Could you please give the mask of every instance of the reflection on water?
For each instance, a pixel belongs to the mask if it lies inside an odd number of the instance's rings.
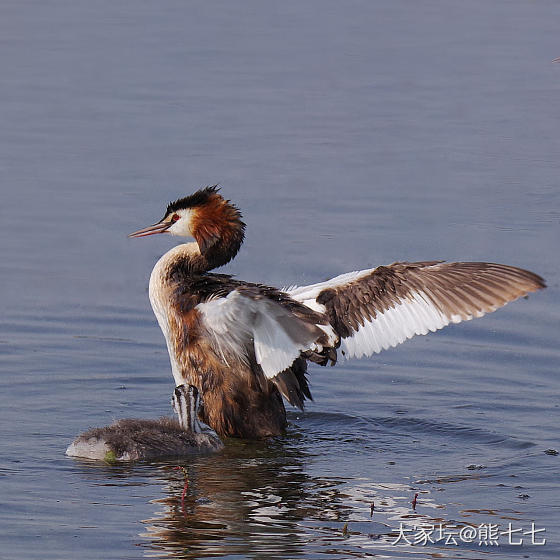
[[[2,83],[0,266],[0,556],[16,560],[88,560],[148,557],[329,558],[559,558],[560,459],[559,326],[560,152],[558,116],[560,65],[549,63],[558,53],[559,1],[368,1],[198,2],[99,2],[1,2],[0,7]],[[222,271],[270,285],[311,284],[344,272],[400,260],[490,260],[528,268],[547,278],[549,289],[479,320],[454,326],[363,361],[340,361],[335,368],[309,367],[314,400],[304,414],[292,412],[287,436],[262,443],[230,441],[222,454],[187,460],[189,484],[184,513],[179,505],[184,482],[172,463],[98,464],[64,457],[65,448],[79,432],[123,418],[156,418],[170,413],[172,382],[167,351],[146,296],[149,272],[172,239],[131,243],[125,235],[153,217],[166,202],[218,181],[244,212],[248,238],[237,258]],[[546,527],[547,546],[479,546],[473,543],[392,546],[401,525],[411,529],[418,522],[452,527],[493,523]]]
[[[305,529],[297,525],[304,519],[317,516],[327,518],[340,515],[341,498],[334,483],[312,479],[304,473],[303,457],[285,448],[280,440],[273,444],[264,446],[237,444],[230,445],[225,452],[207,461],[196,461],[187,466],[189,486],[184,512],[182,511],[179,498],[184,484],[169,467],[161,467],[160,475],[169,496],[155,501],[158,507],[155,517],[145,521],[148,535],[156,547],[163,549],[187,549],[194,557],[198,555],[272,553],[299,554],[305,542]]]
[[[365,515],[377,494],[375,486],[369,484],[366,492],[354,485],[355,481],[336,478],[310,476],[306,471],[306,463],[310,458],[290,439],[297,439],[297,434],[292,433],[267,444],[230,443],[224,452],[215,457],[197,460],[187,465],[189,488],[183,512],[180,502],[183,480],[170,465],[159,467],[159,476],[167,496],[153,501],[159,507],[153,518],[142,521],[148,526],[144,536],[150,539],[153,547],[162,551],[183,550],[186,556],[210,556],[226,554],[264,555],[290,557],[304,555],[309,542],[321,537],[343,542],[342,530],[345,522],[351,521],[358,503]],[[379,506],[394,514],[398,511],[392,498],[387,497],[379,502]],[[378,531],[383,527],[383,533],[388,534],[392,529],[376,521],[374,525]],[[405,488],[391,488],[400,491],[404,492]]]
[[[468,509],[449,502],[448,492],[456,483],[487,484],[494,478],[504,476],[503,468],[493,469],[478,465],[467,465],[464,472],[425,479],[411,480],[409,484],[392,482],[389,477],[379,478],[379,465],[372,465],[372,477],[321,476],[312,473],[311,464],[332,460],[314,446],[314,442],[326,440],[313,432],[314,422],[320,421],[325,433],[349,428],[358,420],[344,415],[312,414],[300,420],[303,425],[292,424],[286,436],[263,442],[228,440],[223,451],[214,455],[189,459],[184,462],[167,462],[95,468],[95,478],[103,487],[115,484],[131,485],[141,472],[148,473],[149,484],[160,489],[161,497],[150,500],[154,514],[141,521],[144,526],[139,543],[147,557],[164,557],[195,558],[225,556],[281,558],[309,557],[309,551],[318,546],[328,555],[395,557],[412,546],[401,537],[406,534],[414,546],[419,546],[419,527],[430,528],[440,536],[440,541],[421,545],[424,552],[440,557],[456,557],[456,550],[443,542],[451,534],[461,549],[460,558],[478,558],[481,549],[476,538],[473,542],[461,542],[458,536],[464,528],[475,528],[492,523],[502,531],[512,520],[522,527],[530,521],[520,509]],[[182,463],[188,474],[188,489],[182,506],[183,476],[175,467]],[[390,444],[391,432],[378,433],[375,438],[380,447]],[[405,419],[398,428],[412,433],[423,428]],[[348,438],[346,453],[361,447],[360,437]],[[84,474],[90,479],[92,465],[85,461]],[[337,437],[331,437],[327,446],[333,446]],[[503,489],[511,484],[499,483]],[[387,461],[396,466],[397,461]]]

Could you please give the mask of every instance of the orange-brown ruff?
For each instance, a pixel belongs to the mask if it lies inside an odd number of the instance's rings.
[[[257,438],[280,434],[287,424],[282,395],[293,405],[303,409],[304,401],[311,398],[306,378],[307,360],[323,365],[335,363],[339,352],[347,358],[366,356],[398,344],[415,335],[437,330],[450,323],[479,317],[531,292],[546,287],[543,279],[534,273],[511,266],[489,263],[404,262],[345,274],[322,283],[283,290],[237,280],[228,275],[209,273],[213,269],[227,263],[236,255],[243,241],[245,225],[237,208],[219,194],[217,187],[208,187],[169,205],[163,219],[154,225],[131,234],[133,238],[159,233],[193,237],[196,242],[179,245],[164,255],[155,266],[150,279],[150,301],[167,342],[175,383],[195,386],[203,396],[199,417],[221,435]]]

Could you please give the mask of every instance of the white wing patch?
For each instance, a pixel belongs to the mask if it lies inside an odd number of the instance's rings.
[[[317,325],[311,325],[295,316],[279,304],[265,298],[256,299],[245,296],[235,289],[225,297],[216,298],[196,306],[201,315],[204,326],[212,340],[214,346],[226,364],[231,357],[248,362],[248,349],[253,345],[256,359],[267,378],[272,378],[292,365],[303,350],[316,349]],[[322,329],[327,328],[321,324]]]
[[[484,311],[477,311],[473,315],[465,316],[455,314],[448,317],[440,311],[424,293],[414,292],[407,297],[395,302],[392,307],[383,311],[376,310],[376,317],[372,319],[363,318],[363,324],[348,337],[342,338],[340,348],[346,358],[359,358],[370,355],[395,346],[416,335],[426,334],[442,328],[452,322],[456,323],[485,315]],[[373,273],[375,269],[369,269],[340,275],[330,280],[308,286],[292,287],[285,291],[294,299],[315,310],[324,313],[327,309],[315,300],[321,292],[328,288],[337,288],[354,282]]]
[[[416,335],[422,335],[442,328],[452,322],[458,322],[463,319],[459,316],[447,317],[420,293],[413,293],[407,299],[386,310],[382,313],[378,312],[376,317],[366,321],[351,337],[341,339],[341,347],[346,358],[367,356],[395,346]]]

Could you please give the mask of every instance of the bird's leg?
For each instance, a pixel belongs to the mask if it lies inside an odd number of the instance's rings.
[[[190,431],[198,434],[202,431],[200,423],[198,419],[198,411],[200,400],[198,389],[192,385],[186,386],[183,384],[175,388],[172,398],[172,405],[178,417],[180,426],[186,431]]]

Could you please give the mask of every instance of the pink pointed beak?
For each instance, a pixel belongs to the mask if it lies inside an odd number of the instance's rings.
[[[172,224],[173,223],[168,221],[164,222],[163,221],[150,226],[139,230],[129,234],[128,237],[131,238],[136,238],[143,237],[155,234],[165,233]]]

